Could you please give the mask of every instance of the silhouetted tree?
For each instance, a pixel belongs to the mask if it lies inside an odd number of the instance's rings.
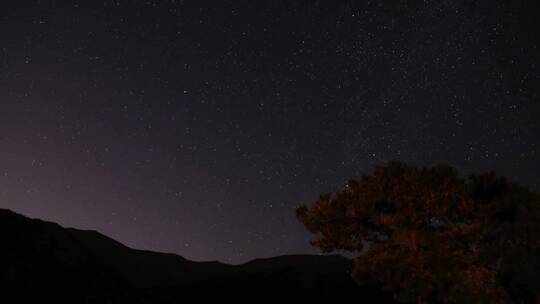
[[[539,288],[538,269],[527,270],[523,262],[538,263],[540,221],[538,195],[491,173],[463,178],[451,167],[442,165],[426,168],[418,168],[398,162],[391,162],[384,166],[378,166],[372,174],[351,181],[334,195],[324,194],[309,208],[303,205],[297,209],[297,217],[316,238],[311,243],[324,251],[342,250],[362,253],[354,260],[353,277],[359,282],[379,282],[401,302],[482,303],[504,303],[527,299],[533,302]],[[521,279],[517,286],[510,286]],[[516,271],[518,263],[522,269]]]

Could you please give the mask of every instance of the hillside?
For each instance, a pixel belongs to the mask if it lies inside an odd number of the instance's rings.
[[[325,256],[297,255],[258,259],[236,266],[215,262],[194,262],[177,255],[132,249],[95,231],[86,231],[62,227],[57,224],[28,218],[5,209],[0,209],[0,240],[3,245],[0,254],[0,287],[3,297],[18,301],[34,301],[86,303],[176,303],[188,299],[209,299],[261,300],[294,298],[328,300],[351,297],[367,300],[376,297],[380,303],[383,297],[368,287],[360,288],[349,278],[350,260],[340,256]]]

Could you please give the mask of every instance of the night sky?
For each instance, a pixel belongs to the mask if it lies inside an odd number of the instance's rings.
[[[525,1],[163,1],[0,1],[0,207],[72,227],[97,230],[132,247],[177,253],[189,259],[240,263],[254,258],[294,253],[315,253],[308,242],[311,236],[295,218],[294,210],[300,203],[312,204],[321,193],[335,191],[350,178],[370,173],[375,165],[393,159],[423,165],[445,162],[465,173],[493,170],[538,191],[540,187],[540,48],[538,10]]]

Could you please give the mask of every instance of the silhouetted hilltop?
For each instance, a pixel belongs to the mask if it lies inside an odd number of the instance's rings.
[[[21,302],[25,301],[87,303],[176,303],[186,299],[259,300],[295,298],[325,300],[353,297],[367,300],[376,297],[379,303],[384,297],[369,288],[359,288],[349,276],[350,260],[340,256],[291,255],[255,260],[236,266],[215,262],[194,262],[177,255],[132,249],[95,231],[86,231],[62,227],[57,224],[28,218],[5,209],[0,209],[0,241],[2,245],[0,252],[0,297]]]
[[[111,268],[124,276],[133,286],[141,288],[149,288],[157,286],[177,286],[212,276],[231,273],[233,266],[217,262],[196,262],[190,261],[178,255],[141,250],[132,249],[95,231],[88,231],[73,229],[68,229],[85,248],[89,252]]]
[[[0,210],[0,243],[2,244],[0,252],[0,297],[12,298],[14,303],[25,303],[31,300],[48,299],[54,299],[61,302],[70,299],[80,299],[83,303],[100,302],[110,299],[120,298],[131,289],[121,276],[89,252],[77,238],[68,230],[56,224],[27,218],[7,210]]]

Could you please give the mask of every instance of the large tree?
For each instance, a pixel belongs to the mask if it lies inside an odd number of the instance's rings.
[[[378,166],[373,173],[352,181],[334,195],[324,194],[310,207],[302,206],[297,209],[297,217],[316,238],[311,243],[326,252],[337,250],[357,252],[352,275],[359,282],[377,282],[393,294],[397,300],[406,303],[414,302],[469,303],[503,303],[526,299],[530,301],[538,294],[539,271],[531,264],[538,263],[540,218],[538,194],[491,173],[462,178],[452,167],[439,165],[428,168],[418,168],[398,162],[391,162],[383,166]]]

